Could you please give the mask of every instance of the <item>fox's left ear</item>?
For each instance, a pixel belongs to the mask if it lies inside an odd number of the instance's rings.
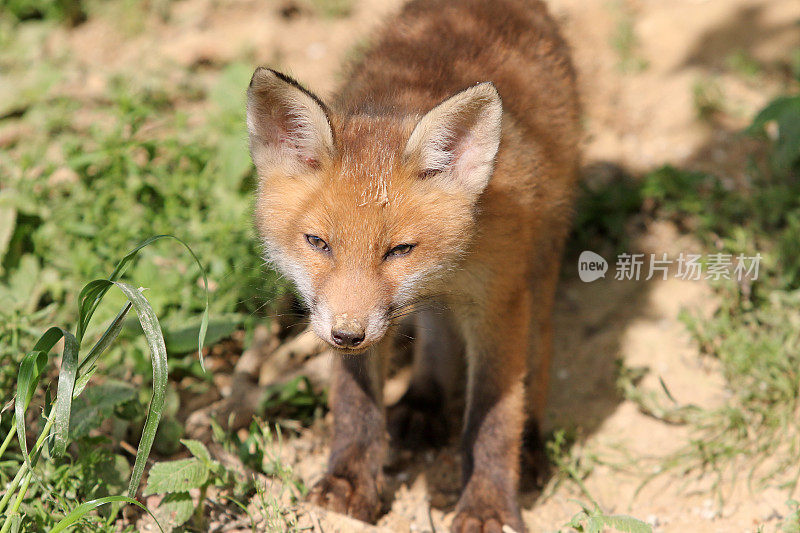
[[[424,179],[435,179],[448,187],[457,187],[476,196],[483,192],[490,179],[501,136],[502,108],[500,96],[492,83],[486,82],[476,85],[454,95],[438,105],[421,118],[407,142],[404,153],[407,160],[419,166],[420,176]]]
[[[247,92],[247,123],[250,141],[250,149],[253,160],[261,173],[277,168],[286,173],[292,173],[315,168],[325,159],[331,156],[334,150],[333,133],[326,108],[319,99],[291,78],[271,69],[259,68],[254,73]]]

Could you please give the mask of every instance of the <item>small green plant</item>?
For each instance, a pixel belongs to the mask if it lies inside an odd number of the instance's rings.
[[[725,97],[722,88],[716,80],[710,79],[698,79],[693,85],[692,89],[693,103],[697,117],[702,121],[709,121],[716,115],[724,110],[725,104]]]
[[[788,95],[777,98],[771,102],[756,116],[748,130],[753,135],[765,135],[767,125],[772,123],[777,127],[776,135],[772,142],[772,149],[770,153],[770,159],[773,173],[777,176],[785,176],[797,170],[800,163],[800,125],[798,121],[800,117],[800,95]]]
[[[327,407],[326,395],[315,392],[311,383],[306,376],[299,376],[286,383],[282,383],[269,386],[265,389],[260,411],[270,420],[284,420],[288,419],[305,424],[309,424],[323,415]]]
[[[553,490],[564,480],[571,480],[590,501],[596,503],[592,495],[588,490],[583,481],[591,472],[593,468],[590,457],[583,457],[575,452],[574,446],[576,441],[576,435],[572,432],[561,428],[554,431],[550,438],[545,443],[545,451],[548,459],[556,468],[557,475],[553,479]]]
[[[230,484],[230,474],[220,463],[212,459],[205,445],[196,440],[182,440],[183,445],[193,454],[191,458],[155,463],[150,470],[147,484],[142,495],[166,494],[156,510],[155,515],[164,519],[165,523],[174,528],[184,524],[194,517],[194,526],[202,530],[207,488],[213,484],[226,485]],[[189,491],[198,488],[200,493],[198,505],[195,507]]]
[[[352,12],[353,4],[352,0],[310,0],[316,10],[324,17],[331,18],[339,18],[348,16]]]
[[[679,404],[672,396],[663,380],[659,379],[663,394],[650,390],[646,390],[639,386],[639,382],[647,373],[649,369],[641,367],[633,368],[625,366],[622,361],[616,361],[617,369],[617,376],[616,385],[622,396],[636,404],[641,412],[656,419],[672,424],[685,424],[700,411],[696,406]]]
[[[641,56],[640,50],[640,44],[635,31],[635,19],[634,14],[628,6],[622,1],[616,1],[611,4],[611,9],[615,13],[617,21],[614,33],[611,37],[611,44],[617,53],[619,60],[618,66],[621,71],[628,73],[633,73],[640,72],[648,68],[649,62]]]
[[[570,435],[564,430],[560,429],[555,431],[550,439],[546,443],[546,452],[549,460],[557,467],[559,476],[569,479],[575,483],[582,493],[591,503],[590,505],[578,502],[582,509],[564,526],[583,533],[601,533],[609,528],[625,533],[652,533],[652,527],[638,519],[624,515],[608,515],[603,512],[599,504],[582,481],[591,473],[591,467],[586,465],[579,455],[572,452],[575,437]]]
[[[597,506],[588,506],[579,502],[582,508],[565,526],[572,528],[576,531],[583,533],[602,533],[610,529],[624,533],[652,533],[652,527],[648,524],[638,519],[625,515],[607,515]]]
[[[603,255],[615,254],[628,250],[629,241],[628,236],[630,220],[641,212],[643,199],[641,191],[642,184],[630,177],[623,174],[617,174],[607,183],[600,185],[581,184],[581,193],[578,197],[572,233],[568,245],[570,253],[577,254],[584,250],[592,250]]]
[[[789,68],[792,76],[795,81],[800,81],[800,48],[795,48],[790,55],[789,64]]]
[[[781,526],[781,531],[784,533],[800,533],[800,502],[793,500],[789,500],[785,503],[790,510],[790,513],[783,519]]]
[[[275,426],[274,431],[267,425],[260,421],[254,421],[251,430],[258,451],[261,457],[261,466],[264,473],[271,477],[271,482],[265,482],[256,486],[259,506],[263,521],[268,531],[277,533],[287,531],[298,531],[298,518],[294,504],[304,498],[308,491],[307,487],[297,479],[291,467],[285,464],[280,455],[283,443],[283,436],[279,425]]]
[[[22,21],[34,19],[45,19],[68,23],[74,25],[84,21],[86,17],[85,9],[82,0],[0,0],[0,11],[16,21]]]
[[[745,50],[740,49],[732,53],[725,58],[725,64],[727,68],[735,72],[741,76],[748,79],[754,79],[761,73],[762,68],[758,61],[755,59]]]

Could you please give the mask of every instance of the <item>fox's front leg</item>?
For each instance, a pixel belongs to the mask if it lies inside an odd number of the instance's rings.
[[[488,308],[502,311],[492,316],[486,316],[467,336],[468,372],[467,408],[462,439],[463,457],[462,465],[463,491],[458,503],[452,529],[454,533],[479,532],[501,532],[504,524],[519,532],[525,531],[517,500],[521,438],[525,418],[524,399],[524,388],[530,307],[530,295],[526,292],[496,302]]]
[[[357,355],[334,354],[335,363],[330,402],[334,420],[334,431],[327,473],[312,489],[308,499],[313,503],[367,522],[374,522],[380,510],[379,492],[381,487],[382,467],[387,444],[382,398],[382,355],[379,347]],[[391,342],[388,338],[382,344]]]
[[[388,430],[395,443],[405,447],[418,449],[430,446],[440,446],[447,442],[451,425],[447,419],[447,402],[453,395],[463,356],[463,345],[449,312],[444,309],[424,309],[417,312],[412,375],[408,389],[399,401],[387,410]]]

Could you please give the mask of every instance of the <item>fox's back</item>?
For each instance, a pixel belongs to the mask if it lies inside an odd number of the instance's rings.
[[[345,113],[423,113],[453,93],[480,82],[493,81],[503,99],[504,111],[515,119],[524,132],[556,151],[575,151],[578,125],[578,109],[575,75],[567,46],[540,0],[417,0],[412,2],[386,27],[366,54],[352,66],[343,88],[337,96],[335,106]]]

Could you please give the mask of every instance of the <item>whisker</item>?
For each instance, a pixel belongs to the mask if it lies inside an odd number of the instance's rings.
[[[418,311],[430,309],[438,309],[445,308],[442,303],[436,300],[432,297],[425,297],[408,303],[391,310],[388,316],[390,320],[395,320],[403,317]]]

